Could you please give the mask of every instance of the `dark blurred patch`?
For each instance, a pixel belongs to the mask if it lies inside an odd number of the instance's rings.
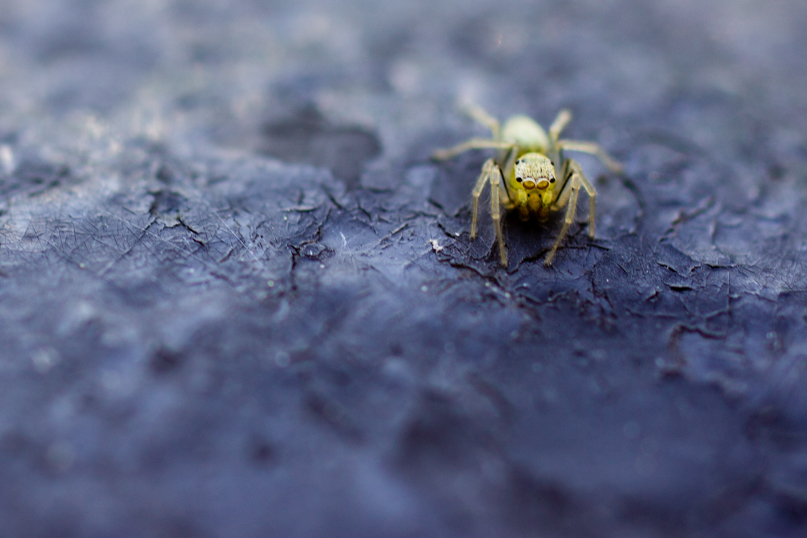
[[[20,430],[11,430],[4,433],[0,438],[0,453],[4,454],[5,458],[12,457],[20,457],[32,454],[36,446],[34,440]]]
[[[254,436],[248,443],[248,451],[249,459],[254,465],[262,467],[270,467],[276,464],[279,459],[278,451],[274,444],[260,436]]]
[[[347,188],[351,191],[358,186],[363,164],[381,153],[381,144],[374,134],[355,126],[336,126],[331,124],[314,108],[310,106],[305,108],[291,118],[263,125],[261,129],[262,136],[258,151],[291,163],[306,163],[331,169],[334,176],[344,181]]]
[[[182,358],[181,353],[164,348],[157,349],[151,358],[150,367],[154,373],[159,375],[168,373],[177,369],[182,363]]]
[[[399,444],[398,462],[402,467],[427,468],[437,463],[451,467],[462,466],[471,460],[474,452],[481,446],[488,446],[493,439],[486,435],[470,420],[457,410],[449,397],[434,390],[427,390],[422,394],[419,406],[402,432]]]
[[[657,531],[663,529],[663,536],[682,536],[686,534],[687,523],[683,508],[666,504],[660,504],[644,498],[627,498],[622,501],[618,516],[631,526]]]
[[[78,27],[67,26],[58,28],[39,43],[39,60],[46,64],[57,61],[65,57],[91,54],[103,51],[104,47],[104,42],[85,27]]]
[[[162,183],[167,184],[175,183],[179,180],[186,179],[194,177],[194,173],[185,166],[177,159],[166,156],[158,168],[155,174],[156,179]]]
[[[506,507],[508,519],[523,528],[540,528],[557,530],[564,525],[564,521],[571,518],[579,509],[561,486],[540,480],[530,474],[526,469],[515,467],[510,470],[505,491],[504,503]],[[574,527],[579,527],[581,522],[577,521]]]
[[[429,200],[441,209],[448,216],[455,216],[464,207],[470,207],[472,189],[481,171],[482,166],[488,155],[478,152],[471,152],[453,159],[439,163],[436,180],[432,183],[429,194]],[[485,202],[489,208],[488,194],[489,188],[486,188],[484,200],[480,201],[480,206]]]
[[[312,392],[305,397],[304,403],[304,407],[308,414],[317,420],[329,427],[343,438],[352,442],[359,442],[363,440],[363,433],[359,428],[356,421],[341,404],[318,393]]]
[[[22,193],[26,193],[32,196],[38,195],[69,181],[71,176],[69,168],[64,165],[58,166],[39,161],[23,161],[10,176],[0,182],[0,196],[10,196]]]
[[[481,58],[490,59],[491,54],[496,50],[499,40],[499,36],[494,22],[490,16],[478,16],[465,19],[463,23],[456,26],[452,36],[452,42],[456,51],[461,52],[468,56],[477,60]]]
[[[514,419],[516,410],[513,405],[496,385],[492,384],[476,372],[471,372],[466,375],[467,382],[478,392],[489,400],[491,404],[495,407],[501,419],[508,423]]]
[[[155,216],[163,216],[171,214],[176,214],[187,206],[187,201],[184,196],[176,192],[165,189],[161,189],[151,193],[153,196],[153,201],[149,209],[150,213]]]
[[[773,495],[780,510],[790,519],[792,523],[801,525],[807,522],[807,489],[802,484],[771,482],[767,485],[772,491]]]
[[[202,529],[197,523],[186,517],[172,515],[161,518],[154,518],[159,520],[152,523],[156,528],[161,530],[156,534],[168,538],[202,538],[211,536],[208,531]]]

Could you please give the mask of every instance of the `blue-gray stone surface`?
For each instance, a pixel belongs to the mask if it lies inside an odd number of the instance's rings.
[[[802,0],[584,0],[242,1],[202,0],[5,0],[0,7],[0,537],[533,537],[798,537],[807,533],[807,6]],[[506,221],[511,265],[499,267],[488,214],[482,214],[480,239],[469,241],[470,190],[488,153],[479,150],[439,164],[430,160],[431,151],[486,132],[458,111],[461,100],[474,100],[500,118],[524,112],[545,125],[565,106],[575,112],[567,136],[598,141],[626,166],[624,175],[609,174],[595,158],[579,157],[598,190],[597,238],[587,238],[585,198],[568,239],[549,269],[541,263],[560,226]]]

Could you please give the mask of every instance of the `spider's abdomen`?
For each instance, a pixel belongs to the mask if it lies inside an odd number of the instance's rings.
[[[549,140],[545,131],[539,124],[529,117],[521,115],[516,115],[508,119],[503,128],[502,133],[502,140],[516,142],[519,147],[519,153],[536,152],[541,153],[545,153],[549,144]]]

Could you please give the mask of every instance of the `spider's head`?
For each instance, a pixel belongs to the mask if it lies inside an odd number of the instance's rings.
[[[515,179],[518,184],[529,193],[534,192],[539,193],[552,192],[556,180],[554,167],[549,159],[544,155],[537,153],[527,153],[515,161]]]

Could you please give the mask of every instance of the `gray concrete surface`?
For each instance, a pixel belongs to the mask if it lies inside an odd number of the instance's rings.
[[[803,536],[807,529],[807,201],[807,35],[807,6],[796,0],[641,0],[340,2],[5,0],[0,4],[0,536],[396,537],[718,537]],[[468,240],[470,189],[487,152],[470,152],[444,164],[430,161],[430,152],[485,131],[456,111],[458,99],[473,99],[500,117],[525,112],[546,125],[563,106],[575,112],[568,136],[599,141],[626,166],[624,176],[609,175],[595,159],[579,159],[599,190],[598,237],[589,240],[582,214],[551,269],[540,263],[559,226],[506,222],[511,267],[499,268],[486,215],[477,241]]]

